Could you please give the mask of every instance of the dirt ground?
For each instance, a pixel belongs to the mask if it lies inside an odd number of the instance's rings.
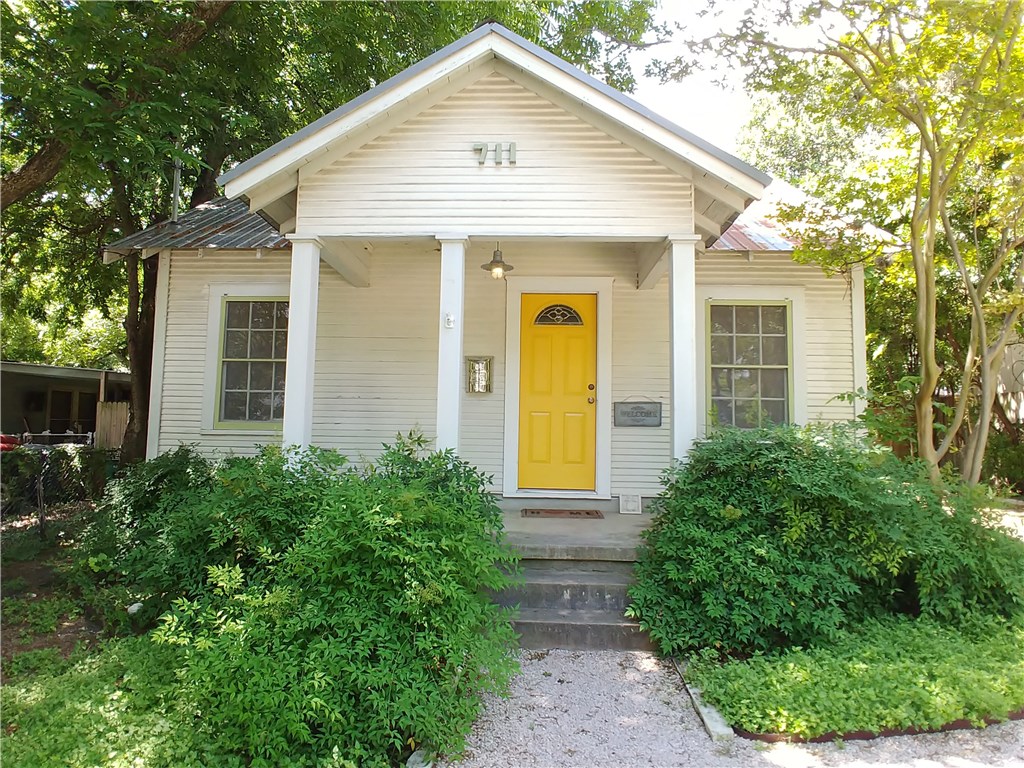
[[[39,537],[36,514],[3,519],[0,525],[0,593],[5,604],[10,600],[41,601],[69,595],[62,574],[62,568],[67,562],[67,546],[82,525],[84,516],[92,507],[86,504],[76,504],[48,510],[46,538]],[[59,616],[56,632],[36,633],[25,623],[7,620],[9,613],[4,609],[0,622],[0,656],[5,666],[13,656],[32,650],[57,648],[65,658],[79,645],[91,646],[99,637],[99,628],[79,612]]]

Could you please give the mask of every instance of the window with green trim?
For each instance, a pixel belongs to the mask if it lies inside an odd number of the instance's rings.
[[[746,428],[785,423],[791,421],[792,397],[791,309],[788,303],[767,303],[711,302],[709,308],[709,341],[708,358],[710,365],[709,395],[713,423]]]
[[[281,422],[283,416],[288,318],[288,302],[271,298],[226,298],[223,303],[223,334],[221,340],[220,378],[217,423],[230,423],[263,424]]]

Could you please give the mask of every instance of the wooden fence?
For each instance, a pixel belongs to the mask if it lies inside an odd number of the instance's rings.
[[[129,402],[99,402],[97,406],[97,425],[95,437],[95,445],[99,448],[112,449],[121,447],[129,417]]]

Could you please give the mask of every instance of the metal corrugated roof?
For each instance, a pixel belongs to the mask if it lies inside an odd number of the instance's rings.
[[[771,214],[775,209],[775,201],[767,199],[762,201],[757,201],[747,208],[726,231],[710,246],[708,250],[763,251],[792,251],[797,247],[797,242],[783,234],[783,227],[773,220]]]
[[[799,232],[803,226],[799,223],[780,224],[777,220],[780,206],[810,205],[814,209],[822,209],[822,205],[801,190],[781,180],[775,180],[766,190],[762,199],[752,203],[719,238],[710,246],[709,250],[760,251],[794,251],[799,245]],[[905,244],[890,233],[870,224],[856,221],[826,206],[824,210],[831,210],[835,223],[863,233],[871,238],[887,251],[896,252],[905,249]]]
[[[53,378],[68,379],[91,380],[99,381],[102,375],[106,372],[110,381],[126,383],[130,382],[130,373],[126,371],[117,371],[106,369],[99,369],[8,361],[0,361],[0,372],[14,373]]]
[[[784,226],[778,223],[777,216],[780,204],[796,205],[808,201],[807,195],[799,189],[780,180],[775,180],[766,188],[764,196],[750,205],[738,216],[730,227],[710,246],[708,250],[759,251],[793,251],[799,244],[793,236],[784,234],[784,229],[792,229],[791,225]]]
[[[217,197],[182,214],[176,223],[166,220],[106,246],[104,254],[117,258],[145,249],[172,249],[187,250],[203,248],[242,249],[268,248],[273,249],[290,249],[290,242],[260,216],[251,212],[244,201]]]
[[[773,178],[751,165],[670,121],[605,83],[591,76],[557,56],[497,23],[483,24],[475,30],[322,117],[249,159],[235,166],[216,179],[218,184],[223,185],[334,122],[386,91],[397,86],[438,62],[467,47],[479,39],[493,33],[516,45],[658,125],[750,177],[763,185],[769,184]]]

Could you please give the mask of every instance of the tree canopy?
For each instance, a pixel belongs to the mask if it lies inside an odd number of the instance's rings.
[[[148,390],[156,259],[127,258],[119,266],[103,266],[98,259],[101,246],[169,215],[173,164],[180,160],[187,204],[192,207],[216,195],[215,179],[226,167],[251,156],[489,20],[495,20],[621,89],[632,90],[635,81],[626,53],[666,33],[652,21],[653,0],[608,3],[583,0],[526,0],[473,2],[257,2],[249,0],[199,0],[195,2],[53,2],[45,0],[4,1],[1,6],[4,144],[0,155],[3,265],[0,304],[4,319],[4,356],[58,360],[57,347],[46,340],[76,334],[88,343],[72,345],[74,349],[101,349],[116,335],[115,325],[124,322],[124,356],[133,371],[133,425],[136,443],[143,428]],[[83,355],[75,361],[94,364],[109,357]]]
[[[753,158],[798,182],[827,205],[811,204],[790,209],[788,217],[805,223],[798,256],[840,271],[861,263],[877,270],[869,278],[877,308],[893,319],[887,339],[875,338],[876,346],[889,342],[915,368],[913,404],[917,451],[935,469],[955,451],[964,479],[978,482],[994,407],[996,380],[1008,342],[1019,332],[1024,298],[1024,185],[1024,44],[1021,40],[1024,8],[1019,0],[975,4],[925,0],[896,4],[875,0],[751,2],[739,24],[708,39],[691,41],[689,54],[661,64],[667,77],[684,70],[712,51],[745,68],[747,86],[768,96],[775,128],[756,127],[747,140]],[[865,232],[850,224],[869,222],[896,234],[906,249],[882,257]],[[884,386],[900,379],[878,379],[874,384]]]

